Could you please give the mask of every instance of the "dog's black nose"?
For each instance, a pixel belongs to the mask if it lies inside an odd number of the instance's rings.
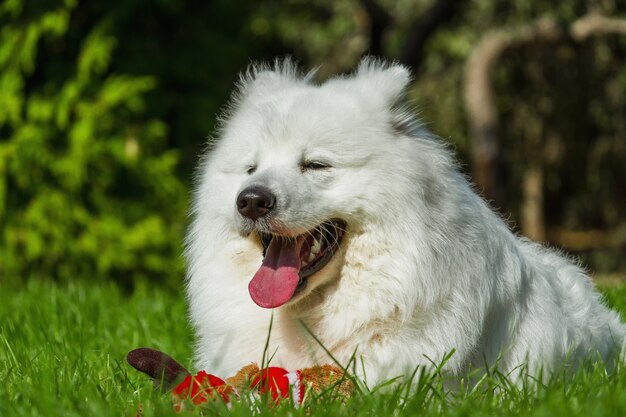
[[[275,196],[271,191],[263,187],[257,186],[251,186],[246,188],[238,195],[236,204],[239,212],[242,215],[254,221],[268,214],[275,207]]]

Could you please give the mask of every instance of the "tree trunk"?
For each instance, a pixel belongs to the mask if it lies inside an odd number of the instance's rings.
[[[544,197],[543,188],[543,170],[540,163],[535,163],[526,172],[523,179],[523,201],[521,209],[521,223],[522,233],[527,237],[536,241],[545,241],[546,237],[543,206]]]

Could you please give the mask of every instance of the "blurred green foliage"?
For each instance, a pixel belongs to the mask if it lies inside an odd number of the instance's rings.
[[[180,235],[185,221],[181,218],[186,198],[186,187],[175,174],[181,151],[167,148],[167,128],[163,121],[145,114],[145,94],[156,86],[154,77],[109,72],[113,53],[119,41],[112,29],[111,19],[104,18],[91,27],[76,45],[68,45],[71,21],[75,16],[78,2],[69,0],[27,8],[26,3],[19,0],[4,3],[0,11],[3,22],[0,38],[0,133],[0,222],[3,228],[0,243],[0,272],[4,278],[32,276],[114,278],[125,280],[161,275],[171,277],[173,271],[179,272]],[[49,66],[38,65],[46,54],[61,54],[71,59],[50,62]]]
[[[0,5],[0,281],[18,281],[36,277],[59,279],[90,277],[94,279],[114,279],[129,285],[138,280],[153,280],[179,286],[183,275],[182,248],[189,189],[197,156],[214,126],[216,113],[224,103],[240,70],[262,53],[275,55],[275,40],[250,42],[254,34],[248,25],[252,2],[172,0],[37,0],[5,0]]]

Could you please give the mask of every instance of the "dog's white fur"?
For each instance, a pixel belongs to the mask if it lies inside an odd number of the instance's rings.
[[[429,365],[456,350],[443,369],[456,376],[471,367],[497,364],[505,374],[526,363],[532,373],[541,368],[552,370],[594,354],[611,363],[624,342],[626,330],[617,313],[606,308],[588,276],[561,254],[514,235],[459,172],[449,150],[414,119],[405,108],[397,106],[411,78],[405,67],[364,60],[354,75],[334,78],[318,86],[307,76],[301,77],[288,60],[271,67],[253,67],[243,78],[229,115],[224,118],[216,146],[203,159],[193,205],[193,222],[187,239],[188,289],[191,319],[198,333],[197,366],[220,375],[230,375],[247,363],[261,360],[272,313],[274,318],[269,351],[273,364],[291,369],[332,361],[301,326],[301,320],[339,360],[346,363],[354,352],[363,364],[369,384],[412,372],[417,365]],[[277,206],[270,220],[257,226],[283,234],[298,235],[333,217],[347,221],[347,233],[339,251],[325,268],[310,279],[305,293],[272,312],[257,306],[250,298],[247,285],[263,261],[261,247],[235,208],[236,197],[240,191],[251,184],[267,186],[277,195]],[[304,160],[320,160],[333,166],[329,169],[303,172],[298,165]]]

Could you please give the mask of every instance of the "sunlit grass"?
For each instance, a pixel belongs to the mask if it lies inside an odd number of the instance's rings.
[[[0,297],[0,410],[0,416],[29,415],[37,416],[46,415],[80,416],[95,415],[130,415],[141,402],[146,409],[171,410],[171,404],[161,395],[154,395],[150,386],[124,360],[126,353],[133,348],[146,344],[165,350],[184,361],[190,358],[191,341],[182,295],[168,293],[160,289],[139,288],[132,296],[125,296],[116,286],[82,282],[58,287],[50,283],[29,283],[27,287],[19,291],[2,291]]]
[[[0,416],[135,416],[140,408],[143,416],[175,415],[169,396],[153,390],[147,378],[126,364],[125,355],[130,349],[147,345],[163,350],[190,367],[193,341],[187,322],[183,296],[158,287],[139,286],[132,295],[126,295],[112,284],[82,282],[60,285],[50,283],[32,282],[22,289],[0,289]],[[416,385],[390,385],[381,389],[363,389],[344,401],[334,398],[331,393],[311,398],[308,406],[297,410],[286,404],[277,408],[261,407],[257,415],[349,416],[424,415],[464,416],[501,415],[540,416],[609,416],[626,415],[626,370],[623,364],[617,372],[609,376],[600,366],[581,371],[573,376],[557,376],[546,386],[540,385],[535,389],[513,387],[506,377],[495,372],[486,377],[479,386],[454,392],[444,390],[441,375],[423,375]],[[205,415],[251,415],[251,404],[246,399],[228,409],[219,401],[205,408]],[[604,287],[608,304],[626,314],[626,285]],[[192,409],[185,413],[200,415],[202,410]]]

